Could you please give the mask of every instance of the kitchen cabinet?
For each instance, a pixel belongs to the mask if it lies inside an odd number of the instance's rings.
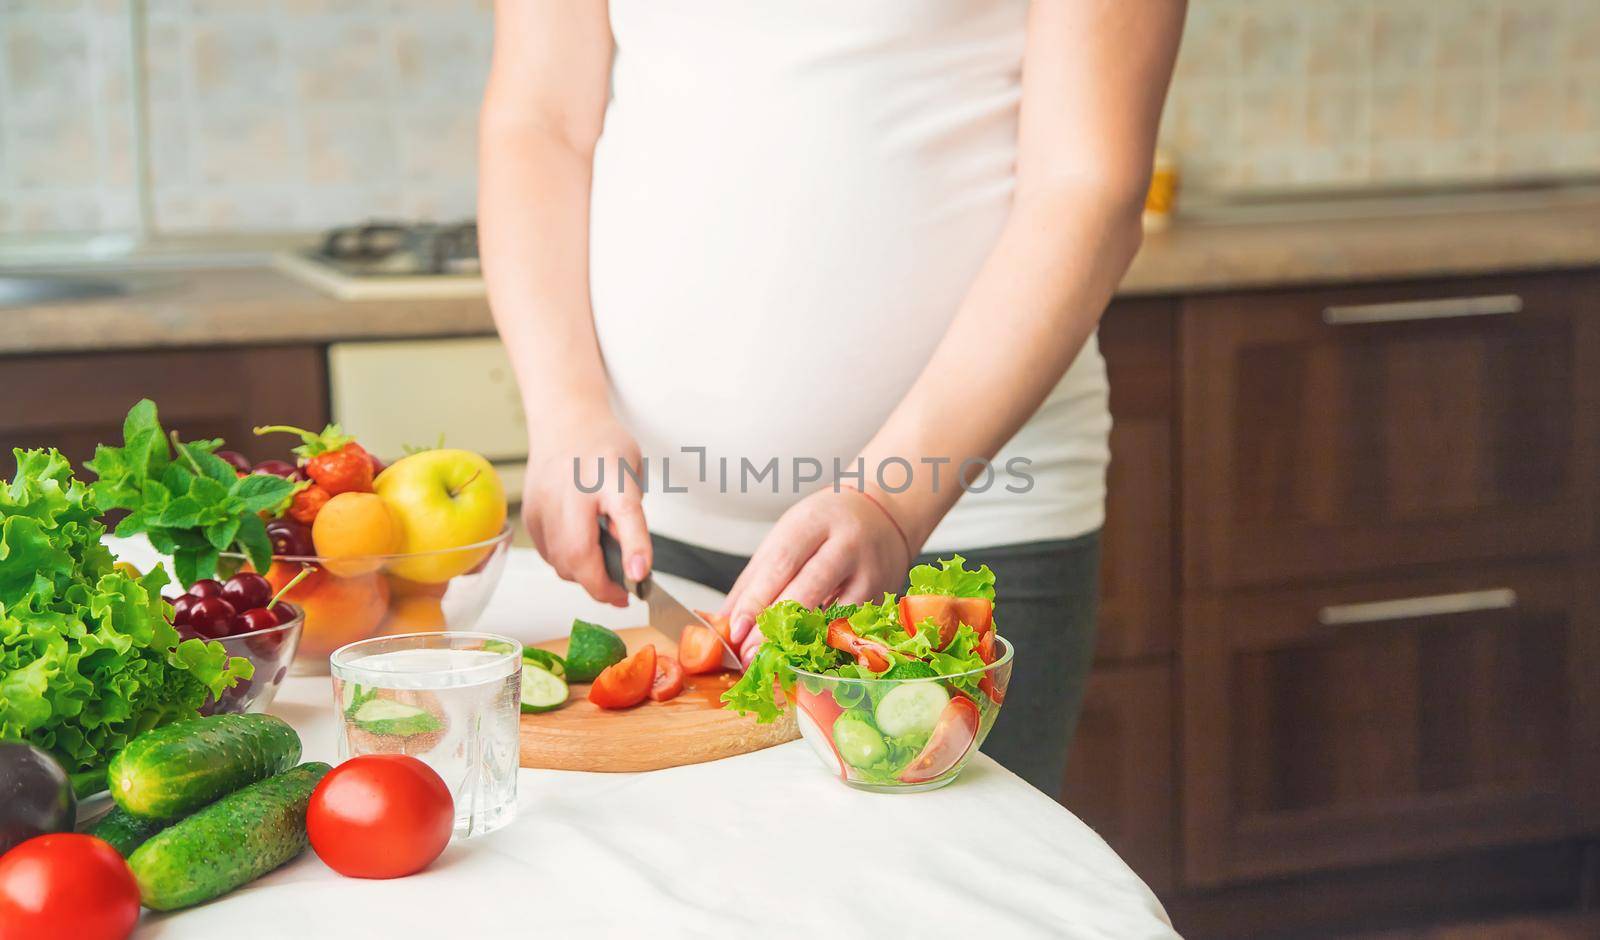
[[[1428,577],[1363,581],[1337,586],[1191,599],[1184,604],[1183,793],[1185,878],[1194,885],[1399,859],[1487,845],[1529,842],[1577,834],[1590,824],[1598,724],[1591,692],[1597,633],[1592,617],[1593,575],[1580,565],[1481,566]]]
[[[1119,300],[1107,312],[1098,336],[1111,383],[1110,404],[1113,420],[1110,444],[1112,460],[1107,473],[1106,523],[1102,533],[1101,594],[1096,656],[1104,662],[1170,655],[1175,644],[1173,512],[1175,497],[1174,462],[1174,337],[1177,309],[1175,300]]]
[[[9,479],[14,471],[11,447],[55,446],[77,464],[91,457],[97,442],[120,441],[123,416],[138,399],[147,397],[157,402],[163,424],[188,439],[220,437],[251,458],[286,457],[295,440],[286,435],[255,439],[251,428],[262,423],[283,423],[318,429],[327,421],[326,364],[322,349],[313,345],[199,350],[177,350],[0,357],[0,474],[0,479]]]
[[[1202,589],[1326,579],[1414,566],[1575,552],[1593,544],[1597,517],[1593,492],[1600,421],[1600,282],[1593,275],[1549,274],[1193,298],[1186,300],[1180,326],[1183,447],[1182,569],[1185,588]]]
[[[1238,937],[1373,923],[1424,908],[1443,918],[1455,910],[1579,904],[1583,860],[1600,830],[1600,603],[1600,271],[1568,271],[1117,300],[1101,326],[1114,414],[1097,661],[1060,796],[1159,890],[1188,936]]]
[[[1175,802],[1172,667],[1166,662],[1102,666],[1091,674],[1061,794],[1061,802],[1104,838],[1154,890],[1162,893],[1174,886],[1176,811]]]

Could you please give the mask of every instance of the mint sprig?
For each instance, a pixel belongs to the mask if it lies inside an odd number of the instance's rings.
[[[264,473],[239,477],[232,466],[213,453],[224,443],[219,439],[184,442],[162,430],[155,404],[146,398],[133,406],[124,421],[122,448],[101,444],[85,466],[97,477],[91,488],[94,502],[100,511],[125,510],[129,513],[114,530],[118,537],[144,533],[156,549],[173,557],[174,574],[185,587],[216,574],[219,553],[235,549],[245,554],[257,570],[265,571],[271,562],[271,544],[259,512],[276,513],[287,505],[300,484]]]

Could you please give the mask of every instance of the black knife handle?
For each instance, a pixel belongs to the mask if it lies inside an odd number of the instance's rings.
[[[605,570],[609,578],[624,589],[628,589],[629,585],[624,569],[621,545],[609,530],[607,517],[599,516],[599,542],[603,557]]]

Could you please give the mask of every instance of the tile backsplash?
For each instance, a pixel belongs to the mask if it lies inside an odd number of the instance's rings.
[[[146,227],[162,232],[314,229],[376,216],[448,220],[472,214],[475,179],[474,127],[493,25],[486,0],[0,0],[0,234],[123,231]],[[1490,181],[1600,173],[1600,0],[1193,0],[1161,138],[1182,165],[1187,189],[1214,192]]]
[[[1214,192],[1436,183],[1471,183],[1600,174],[1600,0],[1193,0],[1161,135],[1184,169],[1186,186]]]

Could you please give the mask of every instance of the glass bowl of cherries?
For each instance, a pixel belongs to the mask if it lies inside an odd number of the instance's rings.
[[[230,655],[248,659],[254,666],[253,678],[240,681],[200,709],[204,714],[261,712],[267,708],[287,674],[300,640],[304,619],[301,609],[279,598],[265,577],[245,570],[225,580],[198,579],[185,594],[173,600],[173,624],[182,638],[195,637],[220,643]]]

